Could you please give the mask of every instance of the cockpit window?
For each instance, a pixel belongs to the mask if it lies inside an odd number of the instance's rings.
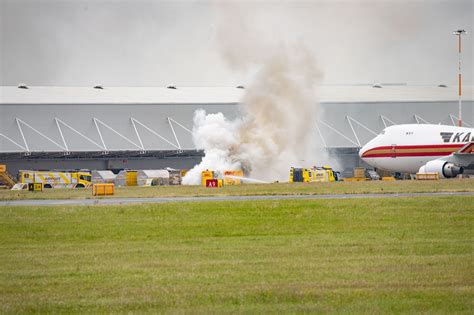
[[[380,135],[384,135],[385,133],[385,129],[383,129],[380,133]]]

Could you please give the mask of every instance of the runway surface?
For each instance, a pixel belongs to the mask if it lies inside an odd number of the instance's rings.
[[[254,196],[225,196],[203,197],[170,197],[148,198],[112,198],[90,199],[49,200],[22,200],[0,201],[0,206],[37,206],[82,205],[115,205],[128,204],[151,203],[186,202],[202,202],[225,201],[269,200],[291,200],[304,199],[308,200],[329,199],[350,199],[373,198],[400,198],[423,197],[461,196],[474,196],[474,192],[435,192],[433,193],[406,193],[384,194],[336,194],[314,195],[276,195]]]

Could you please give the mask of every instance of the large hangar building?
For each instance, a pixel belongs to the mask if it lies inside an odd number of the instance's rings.
[[[202,109],[209,113],[221,112],[230,119],[239,117],[239,102],[245,92],[243,87],[100,87],[20,87],[0,87],[0,164],[7,164],[8,171],[15,175],[19,169],[43,170],[48,169],[123,169],[190,168],[200,161],[203,153],[194,148],[192,136],[193,118],[195,110]],[[318,145],[340,159],[340,164],[348,169],[359,165],[358,149],[387,126],[404,123],[429,123],[456,125],[458,109],[457,86],[382,85],[334,86],[321,86],[318,90],[320,113],[313,126],[308,126],[308,132],[313,132]],[[465,86],[463,90],[463,118],[465,126],[474,126],[474,107],[473,86]]]

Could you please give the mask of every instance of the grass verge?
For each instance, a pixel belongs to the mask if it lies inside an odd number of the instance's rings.
[[[75,312],[180,312],[291,313],[314,312],[369,313],[472,313],[474,305],[473,247],[474,197],[426,197],[391,199],[349,200],[304,200],[156,204],[152,205],[51,207],[4,207],[0,209],[0,313]]]

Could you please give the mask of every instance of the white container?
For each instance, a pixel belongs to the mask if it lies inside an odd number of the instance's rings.
[[[92,171],[91,176],[92,174],[92,183],[114,183],[116,176],[112,171],[107,170],[95,171]]]
[[[127,171],[123,170],[117,174],[117,175],[114,181],[116,187],[122,187],[126,186],[126,175]]]
[[[166,170],[139,170],[141,171],[137,171],[137,185],[140,186],[150,186],[152,185],[154,181],[153,181],[155,178],[158,185],[168,185],[169,183],[169,172]]]

